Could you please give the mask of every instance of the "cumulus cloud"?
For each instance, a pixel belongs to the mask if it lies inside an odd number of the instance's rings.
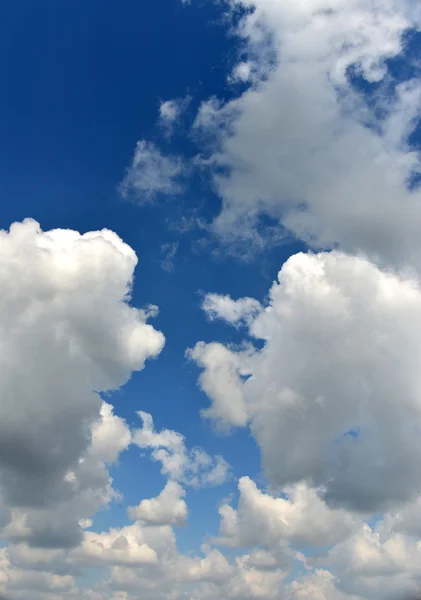
[[[231,0],[230,5],[249,9],[241,20],[237,32],[246,44],[247,60],[241,59],[234,69],[232,78],[251,82],[250,88],[227,104],[216,98],[203,102],[194,126],[213,138],[214,144],[208,164],[215,166],[214,184],[223,201],[222,211],[214,223],[215,230],[228,242],[243,238],[261,244],[262,230],[257,227],[260,214],[270,216],[313,247],[324,248],[339,245],[348,252],[361,250],[381,260],[395,263],[410,260],[419,265],[421,258],[418,233],[421,219],[419,190],[408,191],[408,180],[420,169],[419,154],[408,145],[408,139],[419,121],[421,87],[417,78],[403,82],[395,82],[386,62],[403,51],[407,32],[420,26],[421,16],[418,4],[410,0],[320,0],[282,3],[269,0]],[[352,84],[352,72],[374,90],[369,100]]]
[[[108,468],[130,444],[131,434],[125,421],[114,414],[112,405],[102,401],[99,392],[117,389],[128,380],[132,372],[142,370],[146,360],[160,354],[165,337],[146,322],[150,311],[136,309],[129,304],[134,271],[138,260],[135,254],[114,232],[106,230],[84,234],[69,230],[42,231],[38,223],[29,219],[0,232],[0,283],[2,290],[0,301],[0,397],[0,502],[2,517],[2,538],[9,541],[10,548],[26,548],[27,560],[31,555],[31,549],[41,548],[46,557],[50,552],[59,558],[61,551],[79,544],[83,537],[82,524],[115,496]],[[8,568],[6,592],[21,589],[46,589],[71,592],[73,581],[71,576],[45,572],[38,567],[35,573]]]
[[[300,254],[291,257],[284,265],[270,291],[268,305],[249,326],[250,335],[265,342],[261,350],[236,351],[220,344],[199,343],[189,355],[204,369],[199,382],[212,401],[209,415],[230,425],[245,425],[247,421],[261,449],[266,472],[273,485],[283,485],[304,481],[323,490],[322,494],[330,504],[362,511],[380,511],[397,503],[414,498],[420,487],[419,453],[421,449],[418,358],[421,342],[417,325],[421,320],[421,290],[418,282],[403,275],[384,272],[367,260],[334,252],[316,255]]]
[[[186,448],[184,436],[172,430],[165,429],[159,432],[155,432],[152,416],[140,410],[138,414],[143,422],[143,428],[133,432],[133,443],[143,449],[152,449],[152,459],[161,463],[162,467],[161,472],[171,479],[193,487],[212,486],[218,486],[225,482],[229,476],[230,465],[220,456],[210,457],[203,449],[196,447],[189,450]]]
[[[227,504],[220,507],[221,522],[219,543],[234,547],[243,547],[262,546],[270,548],[276,547],[282,539],[298,544],[321,546],[327,546],[343,540],[357,528],[361,522],[346,511],[331,509],[319,498],[317,491],[302,483],[285,488],[286,497],[277,497],[261,492],[249,477],[242,477],[239,482],[240,499],[237,511]]]
[[[188,512],[187,505],[184,499],[185,493],[184,489],[175,481],[169,480],[160,494],[155,498],[142,500],[137,507],[128,507],[128,513],[129,517],[148,525],[161,525],[182,526],[186,524]]]
[[[392,534],[386,539],[382,540],[377,532],[365,524],[360,530],[347,540],[336,545],[329,553],[325,559],[317,559],[313,562],[329,564],[330,569],[334,570],[339,582],[338,587],[347,594],[359,596],[365,598],[382,599],[386,598],[391,599],[416,598],[419,591],[419,565],[421,549],[420,544],[400,534]]]
[[[132,162],[119,186],[119,191],[123,198],[131,199],[137,203],[151,202],[161,195],[175,195],[180,194],[183,188],[180,182],[180,178],[183,171],[183,165],[181,159],[173,156],[165,155],[151,142],[140,140],[137,143]]]
[[[136,524],[120,529],[111,529],[107,532],[96,533],[88,531],[84,532],[84,538],[82,544],[73,551],[72,558],[77,561],[85,565],[101,566],[106,565],[111,565],[134,566],[154,563],[158,560],[156,553],[145,541],[144,533],[140,525]]]
[[[199,341],[193,349],[188,349],[186,353],[187,357],[195,361],[203,370],[199,377],[199,382],[202,388],[212,401],[211,406],[202,410],[202,415],[213,420],[219,429],[226,430],[232,427],[243,427],[247,424],[249,419],[244,400],[241,375],[249,375],[250,371],[247,366],[248,352],[239,353],[232,351],[221,344],[215,343],[205,344]]]

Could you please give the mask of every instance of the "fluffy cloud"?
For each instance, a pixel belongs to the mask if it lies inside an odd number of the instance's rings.
[[[420,588],[419,564],[421,551],[421,545],[400,534],[393,534],[382,541],[378,533],[365,524],[354,536],[334,547],[325,559],[317,559],[313,562],[329,564],[330,569],[335,572],[339,582],[338,586],[344,593],[358,595],[364,598],[382,599],[386,598],[401,599],[416,598]]]
[[[128,508],[128,514],[130,518],[140,521],[144,524],[149,525],[161,525],[181,526],[186,524],[188,512],[186,502],[184,501],[185,491],[177,482],[170,480],[160,494],[155,498],[142,500],[138,506]]]
[[[231,0],[230,5],[250,8],[240,22],[238,33],[246,43],[247,61],[241,60],[234,70],[233,79],[250,80],[252,86],[239,97],[225,104],[214,98],[204,102],[196,120],[196,129],[214,137],[214,149],[209,162],[215,166],[215,186],[223,201],[222,211],[214,224],[216,231],[229,242],[244,237],[250,242],[262,243],[257,228],[259,215],[268,215],[314,247],[331,247],[338,244],[346,251],[362,250],[374,257],[395,263],[410,259],[419,265],[421,258],[418,232],[421,224],[420,191],[408,191],[408,181],[420,168],[418,153],[409,147],[408,138],[418,123],[421,91],[418,78],[398,84],[387,70],[386,60],[401,54],[407,31],[421,24],[420,6],[411,0],[314,0],[306,2],[275,2],[271,0]],[[357,91],[350,78],[351,72],[362,78],[374,92],[369,101]]]
[[[245,554],[230,561],[218,550],[202,547],[202,554],[190,557],[178,555],[170,545],[168,549],[161,553],[161,559],[158,565],[152,565],[148,568],[130,569],[118,567],[112,569],[112,589],[129,594],[129,599],[141,597],[175,599],[190,598],[207,600],[212,598],[231,599],[258,599],[279,597],[283,587],[282,585],[287,572],[275,566],[269,569],[256,564],[256,557],[252,554]]]
[[[286,498],[272,496],[261,492],[250,478],[244,477],[239,480],[240,499],[237,511],[227,504],[220,507],[221,523],[219,542],[229,546],[240,547],[262,546],[272,548],[279,544],[280,540],[287,540],[293,543],[318,546],[329,545],[343,540],[357,528],[360,522],[345,511],[330,509],[318,496],[316,490],[310,489],[303,483],[285,488]]]
[[[139,310],[128,305],[137,256],[117,235],[107,230],[82,234],[68,230],[42,231],[34,220],[12,224],[10,231],[0,231],[0,283],[2,290],[0,302],[0,502],[2,509],[2,538],[9,540],[11,554],[36,564],[31,548],[41,548],[45,556],[50,552],[59,559],[62,550],[77,545],[83,537],[82,523],[116,495],[107,469],[130,444],[131,435],[126,423],[114,414],[112,406],[102,401],[99,392],[117,389],[128,380],[132,372],[143,369],[146,359],[159,355],[164,343],[163,335],[146,322],[151,310]],[[7,576],[7,591],[16,589],[23,576],[27,589],[72,587],[73,583],[63,575],[46,575],[38,566],[32,580],[26,580],[32,571],[21,573],[16,566]]]
[[[190,354],[204,369],[199,383],[212,401],[211,416],[232,425],[243,425],[248,421],[262,452],[264,467],[271,483],[282,486],[303,481],[318,488],[329,503],[362,511],[377,511],[414,497],[420,488],[421,476],[419,465],[421,412],[418,358],[421,348],[419,329],[421,321],[421,289],[418,282],[397,274],[383,272],[366,260],[334,252],[315,255],[297,254],[286,262],[270,291],[269,304],[250,325],[250,334],[265,343],[261,350],[236,351],[218,344],[198,344]]]
[[[155,563],[157,562],[157,556],[155,551],[149,546],[145,540],[144,532],[139,524],[134,524],[121,529],[112,529],[107,532],[98,533],[86,531],[81,545],[72,552],[72,559],[85,565],[101,566],[102,565],[111,565],[134,566]]]
[[[239,427],[247,425],[249,419],[244,399],[241,376],[249,375],[250,371],[247,365],[248,352],[240,353],[234,352],[222,345],[217,343],[206,344],[199,342],[194,348],[186,351],[186,356],[196,362],[203,370],[199,378],[200,385],[212,401],[211,407],[202,410],[202,415],[213,420],[221,430],[226,430],[232,427]]]
[[[119,187],[120,192],[123,198],[127,198],[139,203],[143,203],[153,201],[158,196],[163,194],[168,195],[176,195],[182,191],[182,187],[180,183],[180,178],[183,168],[182,162],[178,157],[164,155],[153,143],[141,140],[137,143],[131,166],[126,171],[126,173]]]
[[[197,447],[190,450],[186,449],[184,436],[177,432],[165,429],[160,432],[155,432],[152,416],[140,410],[138,414],[143,422],[143,428],[133,432],[133,443],[144,449],[152,449],[152,459],[162,463],[162,473],[172,479],[194,487],[209,486],[217,486],[225,482],[229,475],[229,466],[221,456],[210,457],[203,449]]]
[[[253,321],[262,308],[260,303],[254,299],[250,298],[245,298],[235,301],[228,295],[224,296],[213,294],[207,294],[204,299],[202,306],[203,309],[208,315],[211,320],[219,318],[233,325],[247,324]]]

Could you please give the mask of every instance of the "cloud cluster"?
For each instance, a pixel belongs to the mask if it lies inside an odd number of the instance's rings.
[[[161,463],[162,467],[161,472],[172,480],[180,482],[193,487],[197,487],[221,485],[229,476],[230,465],[221,456],[211,457],[202,448],[196,447],[189,450],[186,448],[184,436],[172,430],[165,429],[159,432],[155,431],[152,416],[140,410],[138,414],[143,422],[143,428],[133,432],[133,443],[143,449],[152,449],[152,459]],[[173,492],[178,488],[172,487]]]
[[[419,467],[421,413],[418,357],[421,350],[421,289],[419,283],[402,275],[384,272],[365,259],[334,252],[315,255],[297,254],[285,263],[269,293],[269,303],[249,326],[250,335],[265,342],[262,349],[235,350],[219,344],[198,344],[190,354],[204,370],[200,383],[213,403],[208,415],[233,426],[248,424],[262,451],[264,467],[271,483],[282,486],[303,481],[323,489],[323,495],[331,504],[363,511],[380,511],[402,501],[412,499],[421,487],[421,473]]]
[[[399,263],[408,259],[419,265],[420,191],[407,189],[409,181],[420,169],[419,154],[407,143],[419,120],[421,88],[417,77],[403,82],[394,80],[386,61],[403,53],[407,33],[420,27],[421,19],[419,5],[411,0],[314,0],[307,2],[274,2],[270,0],[230,1],[233,8],[241,6],[249,9],[236,32],[244,39],[247,61],[241,60],[234,69],[233,78],[250,82],[250,87],[239,97],[225,104],[217,99],[206,100],[199,111],[195,124],[206,137],[213,136],[215,149],[207,159],[215,167],[214,184],[224,204],[214,224],[215,230],[225,241],[232,242],[240,238],[263,244],[266,231],[258,228],[259,216],[268,216],[314,247],[326,248],[338,244],[346,251],[362,250],[374,257]],[[369,98],[353,84],[358,77],[368,89],[378,90]]]
[[[421,352],[420,213],[420,191],[409,184],[420,168],[418,152],[408,143],[419,119],[421,88],[418,80],[395,81],[386,61],[403,53],[405,34],[421,26],[421,10],[414,0],[311,0],[291,2],[227,0],[231,8],[246,7],[237,27],[246,49],[228,80],[250,84],[248,90],[226,104],[214,97],[201,105],[193,127],[196,140],[205,139],[212,152],[197,163],[209,165],[223,208],[212,226],[225,242],[265,243],[258,219],[266,215],[317,250],[340,246],[340,251],[294,255],[283,265],[264,305],[255,299],[208,294],[202,303],[206,316],[246,330],[240,345],[200,342],[187,354],[201,369],[199,382],[211,405],[201,412],[221,429],[248,428],[260,448],[268,486],[262,490],[247,475],[238,481],[238,500],[220,505],[220,533],[195,553],[181,554],[173,527],[186,526],[188,511],[185,487],[219,486],[230,477],[230,467],[221,456],[211,456],[200,448],[189,449],[182,434],[168,429],[156,431],[151,414],[139,411],[143,426],[133,431],[100,394],[120,387],[162,349],[165,337],[147,322],[157,309],[138,310],[129,304],[137,257],[113,232],[42,231],[35,221],[20,222],[0,234],[0,526],[7,548],[0,548],[0,594],[9,600],[39,600],[259,600],[406,600],[420,590],[421,380],[418,358]],[[131,443],[148,452],[168,481],[159,494],[127,509],[130,524],[95,532],[92,517],[118,496],[108,470]],[[182,191],[183,159],[162,153],[156,145],[141,140],[119,189],[122,195],[141,203]],[[175,99],[161,104],[159,123],[170,134],[188,104]],[[102,578],[89,589],[79,588],[79,577],[97,568]],[[360,89],[379,91],[370,97]]]
[[[146,322],[145,312],[131,307],[128,303],[134,270],[137,260],[135,253],[113,233],[107,230],[83,234],[68,230],[42,232],[35,220],[12,224],[9,232],[0,231],[0,283],[2,290],[0,302],[0,369],[1,373],[0,432],[0,492],[4,526],[10,538],[29,541],[33,545],[50,547],[76,544],[80,536],[79,519],[85,517],[85,500],[94,512],[110,492],[106,463],[112,463],[129,442],[130,435],[124,423],[113,415],[111,406],[103,404],[98,392],[116,389],[126,382],[133,371],[142,369],[146,359],[159,355],[164,343],[163,335]]]
[[[83,537],[82,523],[116,495],[107,469],[131,443],[131,434],[125,422],[114,414],[112,406],[102,401],[99,393],[118,388],[128,380],[132,372],[143,369],[146,360],[159,355],[164,343],[164,336],[147,323],[148,312],[131,307],[129,303],[134,270],[137,263],[136,255],[117,235],[107,230],[82,234],[68,230],[42,231],[37,222],[28,219],[0,232],[0,283],[2,290],[0,303],[0,497],[2,538],[8,540],[11,547],[26,548],[26,557],[30,563],[31,549],[42,548],[43,555],[51,560],[65,550],[78,545]],[[35,590],[42,587],[62,591],[74,585],[67,574],[49,574],[38,567],[26,573],[21,577],[12,569],[7,576],[7,593],[18,585]]]
[[[300,544],[318,546],[328,546],[346,538],[361,524],[360,520],[343,510],[330,509],[319,497],[316,491],[302,483],[285,488],[284,493],[286,497],[276,497],[261,492],[249,477],[242,477],[239,482],[240,497],[237,511],[227,504],[220,507],[221,525],[219,542],[232,547],[245,547],[262,546],[274,549],[282,540]]]

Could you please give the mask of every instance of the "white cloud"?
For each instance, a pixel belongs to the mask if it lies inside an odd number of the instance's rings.
[[[152,416],[140,410],[138,414],[143,422],[143,428],[133,432],[133,443],[144,449],[152,449],[152,459],[162,463],[161,472],[169,478],[193,487],[212,486],[220,485],[226,481],[229,476],[230,467],[221,456],[210,457],[203,449],[196,447],[190,450],[186,449],[184,436],[177,432],[166,429],[159,432],[155,432]]]
[[[211,320],[219,318],[233,325],[246,324],[252,321],[262,309],[261,305],[257,300],[250,298],[242,298],[236,301],[232,299],[229,295],[223,296],[211,293],[206,295],[202,304],[203,309]]]
[[[143,203],[153,201],[160,195],[177,195],[183,190],[180,180],[183,170],[183,166],[182,161],[178,158],[173,156],[165,155],[151,142],[140,140],[137,143],[132,163],[128,169],[119,187],[122,197],[132,199],[138,203]]]
[[[385,89],[393,84],[384,61],[401,53],[405,32],[421,23],[419,6],[410,0],[314,0],[307,2],[275,2],[271,0],[245,0],[242,5],[253,9],[240,21],[239,32],[246,42],[249,57],[247,63],[241,61],[234,70],[234,78],[246,79],[251,76],[252,86],[238,98],[224,104],[215,98],[205,101],[198,113],[195,127],[214,137],[215,148],[209,162],[218,168],[214,180],[223,201],[222,211],[214,223],[215,230],[228,242],[244,238],[250,243],[263,244],[256,225],[259,215],[269,215],[314,247],[330,247],[338,243],[344,251],[362,250],[372,256],[395,264],[407,260],[421,264],[421,251],[418,232],[421,224],[421,192],[407,190],[407,181],[413,171],[420,169],[419,155],[407,146],[408,137],[419,119],[421,87],[417,79],[394,88],[395,97]],[[348,70],[351,66],[369,82],[382,82],[379,94],[374,96],[374,108],[369,107],[363,95],[356,93],[347,77]],[[374,112],[380,103],[387,114],[384,121],[379,121]],[[241,4],[232,0],[233,7]]]
[[[282,486],[303,481],[323,489],[326,499],[331,503],[364,511],[378,511],[414,497],[421,486],[418,458],[421,447],[421,406],[419,402],[420,377],[417,357],[421,350],[421,289],[418,282],[397,274],[383,272],[366,260],[335,252],[316,255],[297,254],[285,263],[270,291],[269,304],[250,326],[251,335],[265,342],[262,350],[237,352],[222,345],[199,343],[190,354],[204,370],[200,378],[201,386],[213,402],[207,415],[231,425],[245,425],[249,420],[251,430],[261,449],[266,473],[273,484]],[[244,381],[243,373],[251,375]]]
[[[88,531],[84,532],[84,538],[82,544],[72,552],[72,559],[85,565],[101,566],[106,565],[112,565],[133,566],[157,563],[157,554],[148,544],[145,540],[143,529],[139,524],[134,524],[121,529],[111,529],[107,532],[98,533]]]
[[[173,99],[161,102],[159,110],[159,122],[168,135],[171,135],[177,123],[190,104],[191,99],[188,95],[187,97]]]
[[[160,494],[155,498],[142,500],[138,506],[128,508],[128,514],[130,518],[137,520],[146,525],[161,525],[182,526],[186,524],[188,513],[187,505],[184,499],[185,491],[177,482],[170,480]]]
[[[199,378],[199,383],[212,402],[210,407],[201,411],[203,416],[214,420],[219,429],[228,429],[232,427],[243,427],[247,424],[249,419],[244,400],[243,389],[240,375],[247,375],[251,372],[247,367],[247,352],[241,353],[233,352],[221,344],[216,343],[206,344],[200,342],[192,349],[187,351],[186,356],[195,361],[203,370]]]
[[[331,545],[348,537],[360,524],[360,520],[343,510],[330,509],[319,497],[316,490],[310,488],[304,483],[288,487],[284,491],[288,498],[276,497],[262,493],[249,477],[242,477],[239,482],[240,499],[237,511],[227,504],[220,507],[221,521],[219,543],[235,547],[244,547],[261,546],[273,549],[282,540],[287,540],[293,543],[318,546]]]
[[[286,588],[284,596],[285,600],[363,600],[362,596],[350,595],[346,594],[338,590],[335,576],[327,570],[318,569],[313,573],[295,580]]]
[[[100,419],[93,425],[91,446],[89,451],[90,455],[98,458],[108,464],[114,464],[121,453],[128,448],[131,442],[131,435],[130,430],[127,424],[124,420],[113,413],[113,408],[110,404],[103,402],[100,413]]]
[[[354,536],[334,547],[325,559],[316,559],[315,562],[329,564],[329,568],[335,572],[339,582],[338,587],[348,594],[354,594],[366,598],[380,599],[387,598],[416,598],[420,583],[419,572],[419,563],[421,556],[421,548],[420,543],[415,542],[400,534],[394,534],[382,541],[377,532],[372,530],[368,525],[364,525]]]
[[[160,354],[165,337],[146,322],[149,311],[134,309],[129,303],[134,271],[138,260],[135,254],[114,232],[106,230],[83,234],[68,230],[42,231],[34,220],[12,224],[10,231],[0,231],[0,397],[0,502],[2,517],[2,539],[8,540],[10,553],[14,560],[27,563],[23,571],[17,565],[8,567],[6,592],[17,598],[43,589],[71,594],[74,583],[71,575],[47,573],[54,561],[66,565],[64,558],[68,548],[78,545],[83,536],[82,526],[100,507],[104,507],[115,496],[108,468],[129,445],[131,436],[125,421],[114,414],[112,406],[102,401],[98,392],[117,389],[128,380],[132,372],[142,370],[146,360]],[[41,569],[37,552],[51,561]]]

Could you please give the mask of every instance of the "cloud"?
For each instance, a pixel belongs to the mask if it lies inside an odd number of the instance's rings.
[[[159,110],[159,123],[164,130],[168,135],[172,134],[174,129],[181,117],[188,107],[192,99],[188,96],[186,97],[173,99],[161,102]]]
[[[277,497],[261,492],[249,477],[242,477],[239,482],[240,499],[237,511],[225,503],[219,510],[221,517],[220,536],[216,541],[229,546],[246,548],[256,546],[272,549],[276,548],[281,540],[287,540],[296,544],[320,546],[328,546],[347,538],[362,522],[345,511],[330,509],[319,497],[316,490],[310,488],[303,483],[288,487],[284,491],[288,497]]]
[[[3,518],[3,537],[15,542],[27,542],[33,547],[64,548],[78,544],[82,534],[79,521],[88,517],[115,495],[107,468],[130,443],[130,433],[125,422],[114,414],[111,405],[102,402],[99,392],[117,389],[128,380],[132,372],[142,370],[146,360],[160,354],[165,337],[146,322],[146,313],[129,306],[130,292],[137,260],[135,252],[110,231],[91,232],[83,235],[71,230],[42,231],[36,221],[26,220],[0,232],[0,284],[3,291],[0,300],[1,328],[0,337],[0,502]]]
[[[415,599],[417,590],[419,591],[419,565],[421,549],[420,544],[402,535],[396,533],[383,540],[379,537],[378,533],[367,525],[363,525],[353,536],[337,545],[331,550],[326,558],[313,562],[329,564],[330,568],[334,570],[340,582],[339,587],[347,594],[353,594],[366,598],[380,599],[387,598],[393,599],[409,597],[413,594]]]
[[[174,259],[178,250],[179,246],[179,242],[174,242],[172,243],[166,243],[161,246],[161,252],[164,257],[160,262],[161,268],[168,273],[174,273]]]
[[[421,348],[418,323],[421,323],[421,290],[418,282],[401,275],[383,271],[365,259],[334,252],[315,255],[297,254],[285,263],[270,291],[268,305],[249,326],[250,335],[264,342],[263,348],[237,351],[216,343],[209,344],[199,343],[189,354],[204,369],[199,381],[212,403],[207,415],[230,426],[245,426],[247,422],[262,451],[263,464],[271,484],[283,486],[303,481],[322,490],[329,504],[361,511],[376,512],[414,498],[420,488],[418,456],[421,449],[418,358]]]
[[[203,101],[194,126],[205,136],[204,153],[208,153],[208,141],[213,137],[213,148],[207,162],[214,171],[214,184],[223,202],[221,212],[214,222],[214,229],[224,241],[231,243],[242,239],[261,247],[266,239],[266,228],[259,227],[259,216],[268,216],[315,248],[329,248],[338,245],[345,251],[353,253],[362,250],[373,258],[394,264],[409,260],[419,266],[421,257],[418,231],[421,223],[420,190],[408,190],[408,181],[420,168],[419,153],[409,146],[408,139],[419,121],[421,88],[418,78],[397,83],[388,71],[386,61],[402,53],[407,32],[421,24],[420,8],[409,0],[377,0],[369,3],[358,0],[321,0],[283,3],[264,0],[237,2],[232,0],[231,6],[250,8],[240,22],[237,32],[246,45],[247,63],[242,60],[234,67],[233,77],[252,81],[250,87],[239,97],[224,103],[216,97]],[[362,79],[373,91],[369,100],[352,85],[351,72]]]
[[[186,524],[188,512],[187,505],[184,500],[185,492],[183,488],[175,481],[169,480],[160,494],[155,498],[142,500],[138,506],[128,508],[128,514],[130,518],[140,521],[144,524],[149,525],[161,525],[182,526]]]
[[[218,486],[224,483],[229,476],[230,465],[220,456],[210,457],[203,449],[196,447],[190,450],[186,449],[184,436],[177,432],[166,429],[159,432],[155,432],[152,416],[140,410],[138,414],[143,422],[143,428],[133,432],[133,443],[143,449],[152,449],[152,459],[162,464],[161,472],[171,479],[194,487]]]
[[[235,301],[228,295],[223,296],[215,294],[207,294],[202,304],[202,308],[211,320],[217,319],[221,319],[233,325],[247,324],[252,321],[262,309],[261,305],[257,300],[250,298],[243,298]]]
[[[247,364],[247,353],[232,352],[229,348],[217,343],[206,344],[200,342],[192,349],[187,350],[186,356],[197,363],[203,370],[199,378],[200,385],[212,402],[211,406],[202,410],[202,415],[213,420],[219,429],[229,429],[233,427],[243,427],[247,425],[249,418],[245,404],[241,376],[250,374]]]
[[[144,533],[139,524],[134,524],[121,529],[111,529],[107,532],[96,533],[88,531],[84,532],[84,539],[81,545],[73,551],[72,559],[85,565],[100,566],[110,565],[133,566],[157,563],[157,554],[148,544],[145,540]]]
[[[141,204],[153,201],[160,195],[176,195],[182,192],[183,187],[180,182],[180,178],[183,172],[183,165],[181,159],[177,157],[162,154],[160,150],[151,142],[140,140],[137,143],[132,163],[119,186],[119,191],[123,198],[130,199],[137,203]]]

